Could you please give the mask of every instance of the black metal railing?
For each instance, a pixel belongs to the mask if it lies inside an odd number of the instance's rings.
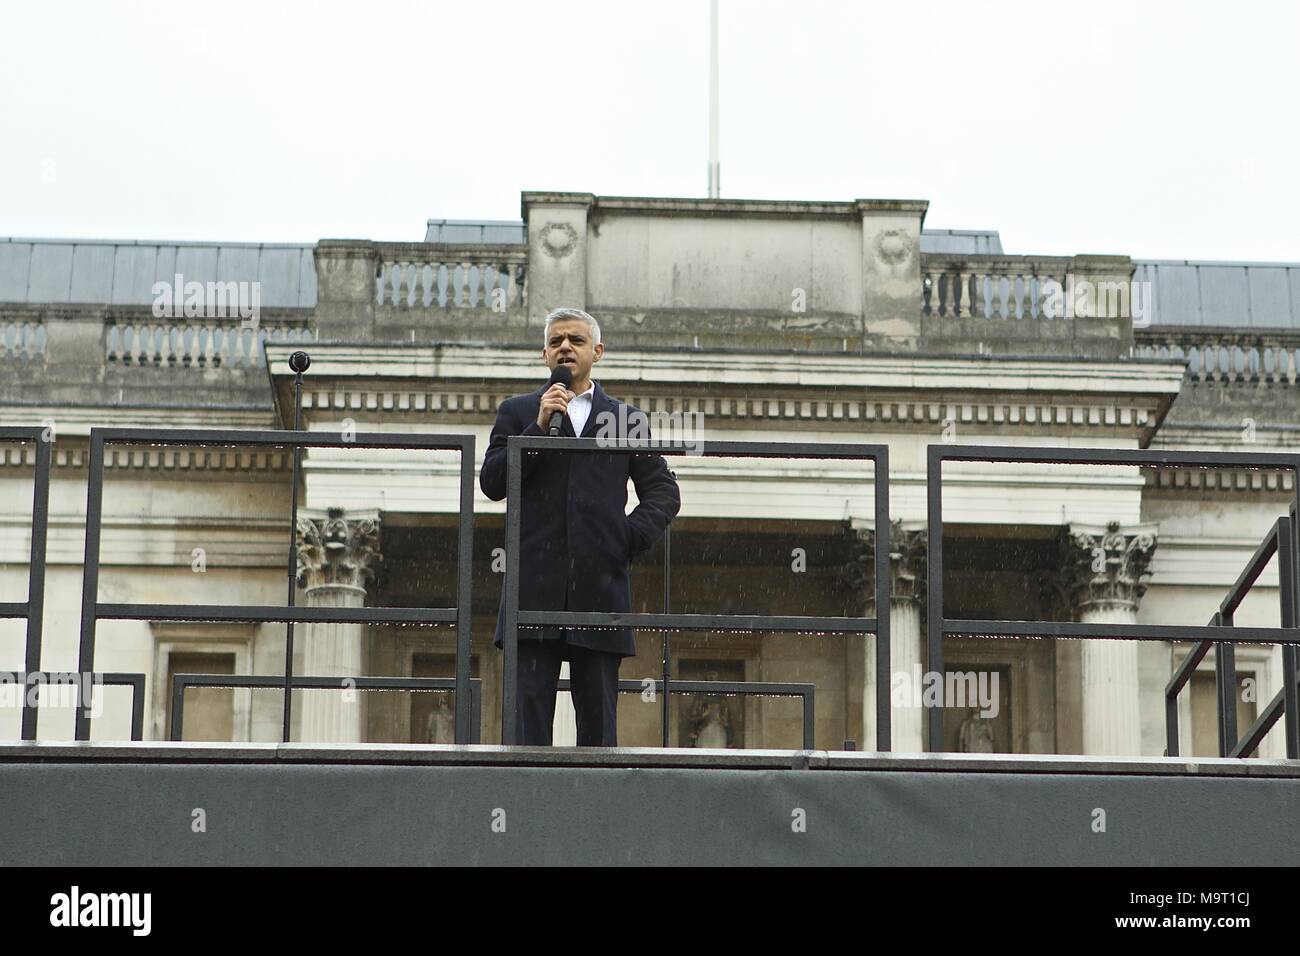
[[[781,697],[798,697],[801,703],[803,749],[814,749],[815,723],[815,685],[807,683],[785,682],[690,680],[672,679],[668,681],[646,678],[642,679],[619,679],[618,692],[624,694],[644,694],[648,689],[664,696],[666,687],[670,685],[678,693],[719,695]],[[558,691],[571,692],[571,680],[562,677],[557,684]]]
[[[1226,756],[1245,757],[1254,754],[1267,734],[1279,720],[1283,721],[1286,754],[1289,759],[1300,759],[1300,680],[1296,677],[1300,670],[1300,648],[1292,644],[1283,644],[1282,649],[1283,685],[1241,737],[1227,749]],[[1283,626],[1296,627],[1300,622],[1300,535],[1297,524],[1297,501],[1290,504],[1288,526],[1291,548],[1286,548],[1284,539],[1279,535],[1278,570],[1282,592],[1290,591],[1291,599],[1281,596],[1280,618]],[[1221,690],[1219,696],[1221,715],[1230,716],[1233,728],[1232,735],[1228,736],[1223,716],[1220,721],[1221,739],[1230,743],[1236,736],[1235,705],[1225,710],[1228,701]],[[1230,656],[1221,676],[1216,673],[1220,683],[1236,689],[1235,660]]]
[[[41,659],[50,472],[52,436],[44,429],[37,427],[1,427],[0,441],[32,443],[35,451],[31,533],[27,596],[25,602],[0,602],[0,619],[24,619],[26,624],[25,647],[25,664],[20,699],[22,740],[34,740],[36,736],[38,712],[29,702],[27,675],[41,674]]]
[[[142,739],[144,675],[95,673],[96,625],[101,619],[244,622],[453,624],[457,627],[455,678],[395,678],[294,676],[289,635],[284,675],[180,675],[173,687],[173,719],[179,728],[186,685],[279,688],[284,694],[284,725],[287,731],[293,690],[373,686],[377,689],[455,690],[457,744],[479,739],[480,685],[469,677],[474,450],[473,436],[357,434],[288,431],[95,428],[91,429],[80,638],[77,674],[40,670],[51,454],[50,443],[39,428],[0,428],[0,441],[35,442],[35,473],[27,601],[0,604],[0,617],[26,621],[26,662],[17,678],[27,687],[75,680],[132,687],[132,739]],[[876,642],[876,750],[890,750],[890,701],[882,677],[889,674],[889,539],[880,529],[889,527],[888,449],[885,445],[715,441],[704,447],[649,442],[514,436],[508,442],[502,742],[515,742],[518,630],[521,626],[628,627],[649,630],[703,630],[885,635]],[[451,450],[460,452],[456,604],[452,607],[372,608],[107,603],[98,599],[106,445],[276,447],[305,448]],[[547,451],[793,459],[870,460],[874,465],[876,617],[734,614],[612,613],[542,611],[519,608],[519,551],[522,453]],[[1260,452],[1199,452],[929,445],[927,502],[929,522],[927,644],[929,669],[942,673],[944,635],[1196,642],[1165,689],[1168,753],[1178,755],[1177,697],[1211,646],[1215,647],[1220,754],[1241,757],[1255,752],[1265,734],[1282,721],[1288,758],[1300,759],[1300,683],[1296,682],[1300,640],[1300,537],[1295,526],[1300,480],[1287,517],[1278,519],[1207,626],[949,619],[943,615],[942,466],[945,461],[1047,464],[1300,470],[1300,455]],[[1282,689],[1243,734],[1236,728],[1234,647],[1240,642],[1282,645]],[[783,694],[804,698],[804,743],[812,746],[812,687],[745,682],[665,681],[654,682],[666,706],[674,690],[692,693]],[[1280,627],[1237,626],[1233,615],[1270,560],[1276,557],[1279,571]],[[928,749],[941,750],[943,707],[925,702]],[[38,715],[23,693],[22,739],[35,739]],[[92,714],[84,699],[76,713],[76,740],[89,740]],[[297,572],[291,527],[289,579]],[[645,681],[620,682],[620,690],[645,688]]]
[[[877,751],[890,750],[890,697],[879,682],[880,675],[889,675],[889,548],[888,445],[735,441],[708,442],[702,445],[634,439],[562,438],[547,436],[512,436],[507,439],[506,573],[502,619],[504,662],[502,694],[502,744],[516,743],[518,638],[519,626],[600,627],[627,627],[652,630],[737,631],[856,634],[876,633],[876,717]],[[522,455],[526,452],[590,452],[613,454],[695,455],[710,458],[822,459],[872,462],[874,467],[875,567],[876,617],[725,614],[544,611],[519,608],[519,561],[522,497]],[[663,682],[665,721],[672,688],[683,682],[671,680]],[[737,689],[738,694],[762,692]]]
[[[76,689],[78,714],[88,714],[93,706],[88,696],[94,693],[94,686],[132,686],[132,740],[142,740],[144,675],[137,673],[72,673],[41,670],[43,638],[44,601],[53,434],[49,427],[0,427],[0,441],[30,444],[34,447],[34,466],[31,531],[29,553],[27,599],[21,602],[0,602],[0,619],[23,619],[25,623],[24,670],[5,674],[18,688],[22,740],[37,739],[39,718],[38,700],[40,687],[72,686]]]
[[[473,525],[474,437],[470,435],[435,435],[283,431],[92,428],[90,438],[85,555],[79,655],[80,671],[90,673],[94,664],[97,621],[104,619],[148,621],[205,621],[257,623],[287,623],[454,624],[457,629],[456,678],[456,741],[467,744],[471,728],[470,656],[470,594]],[[285,447],[295,449],[295,474],[301,448],[429,450],[454,450],[460,453],[460,483],[456,606],[448,607],[355,608],[260,605],[205,605],[104,603],[98,599],[105,446],[122,444],[245,447]],[[293,689],[300,686],[293,673],[292,629],[286,628],[285,674],[278,678],[283,691],[283,740],[288,743]],[[289,556],[290,594],[297,570],[294,526],[291,520]],[[79,710],[76,721],[76,740],[89,740],[90,716]]]
[[[414,677],[310,677],[296,676],[291,679],[294,690],[331,690],[444,692],[458,690],[456,678]],[[167,739],[178,742],[183,739],[183,712],[185,691],[192,687],[244,689],[283,689],[285,681],[278,675],[174,674],[171,691],[171,717]],[[480,678],[469,678],[471,713],[468,744],[480,743],[482,682]]]
[[[94,708],[94,695],[97,687],[125,686],[132,688],[131,741],[143,741],[145,673],[96,672],[87,675],[71,672],[29,671],[25,672],[0,672],[0,685],[13,684],[21,695],[24,720],[22,731],[22,740],[36,740],[39,693],[41,687],[51,688],[53,693],[64,687],[74,690],[76,713],[85,713],[88,719]],[[26,720],[30,714],[30,725]]]
[[[1001,463],[1186,467],[1207,468],[1290,469],[1295,480],[1300,478],[1300,455],[1274,453],[1130,450],[1050,447],[1022,448],[977,445],[931,444],[928,448],[927,494],[928,536],[927,652],[931,671],[943,674],[944,636],[1044,638],[1070,638],[1096,640],[1208,641],[1220,648],[1238,643],[1278,643],[1284,645],[1283,693],[1293,700],[1297,678],[1295,645],[1300,644],[1300,633],[1284,599],[1282,627],[1233,627],[1216,614],[1216,622],[1205,626],[951,619],[945,616],[943,582],[942,464],[946,461]],[[943,708],[926,701],[927,750],[942,750]],[[1287,548],[1285,573],[1292,579],[1287,586],[1294,587],[1293,548]],[[1295,745],[1295,708],[1287,724],[1289,754]],[[1224,674],[1220,672],[1219,700],[1236,691],[1222,686]],[[1300,497],[1300,480],[1293,481],[1296,498],[1291,504],[1293,515]]]
[[[1215,668],[1219,756],[1249,756],[1257,750],[1264,737],[1284,714],[1296,715],[1295,644],[1283,644],[1284,686],[1242,738],[1238,737],[1236,704],[1237,678],[1234,643],[1204,639],[1194,646],[1178,667],[1165,689],[1167,756],[1180,756],[1178,696],[1211,648],[1215,649]],[[1235,613],[1274,556],[1278,562],[1280,621],[1283,628],[1295,628],[1297,587],[1296,574],[1296,541],[1293,517],[1282,517],[1275,522],[1210,620],[1211,627],[1233,627]],[[1297,746],[1300,740],[1293,722],[1289,720],[1285,729],[1286,755],[1293,760],[1300,756]]]

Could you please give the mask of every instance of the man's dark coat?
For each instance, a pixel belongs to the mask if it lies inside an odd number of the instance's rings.
[[[523,454],[520,609],[623,612],[630,611],[629,561],[653,546],[681,507],[678,486],[662,456],[649,453],[564,453]],[[506,455],[508,435],[542,436],[546,432],[536,424],[545,385],[531,394],[509,397],[499,407],[480,475],[480,485],[486,497],[499,501],[507,496]],[[581,437],[617,436],[647,437],[650,433],[643,411],[609,397],[598,384],[594,384],[591,409]],[[632,628],[568,629],[565,639],[571,644],[628,657],[636,654]],[[520,628],[519,638],[560,638],[560,628]],[[628,477],[636,488],[640,504],[626,515]],[[501,648],[504,604],[499,609],[494,645]],[[559,433],[564,437],[576,437],[567,413]]]

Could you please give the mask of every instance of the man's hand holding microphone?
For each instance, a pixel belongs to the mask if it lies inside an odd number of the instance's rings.
[[[574,398],[575,394],[570,388],[572,381],[572,371],[564,365],[557,365],[552,372],[548,389],[542,394],[537,421],[539,428],[548,431],[551,436],[558,436],[563,418],[567,411],[567,403]]]

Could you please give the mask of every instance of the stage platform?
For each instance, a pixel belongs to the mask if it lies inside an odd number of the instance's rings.
[[[1206,758],[1095,758],[1070,756],[510,747],[491,746],[28,742],[0,745],[0,865],[731,865],[746,864],[1294,866],[1300,852],[1300,761]]]

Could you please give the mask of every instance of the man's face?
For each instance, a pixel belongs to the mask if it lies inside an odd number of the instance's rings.
[[[563,319],[551,325],[542,358],[551,370],[562,364],[570,369],[575,384],[589,382],[589,377],[593,364],[603,356],[603,344],[592,343],[589,325],[581,319]]]

